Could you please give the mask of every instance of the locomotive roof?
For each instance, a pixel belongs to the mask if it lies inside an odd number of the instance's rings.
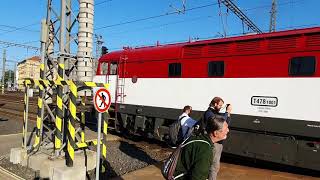
[[[100,59],[100,61],[109,60],[118,60],[120,56],[126,55],[131,60],[143,60],[160,59],[164,60],[165,59],[173,59],[181,57],[181,52],[184,46],[185,47],[204,45],[212,44],[227,43],[245,41],[253,40],[266,39],[272,39],[277,38],[297,35],[304,34],[316,33],[320,33],[320,27],[312,27],[314,28],[309,28],[292,30],[282,31],[269,33],[255,34],[232,37],[213,39],[203,40],[192,42],[186,42],[170,44],[159,45],[153,46],[149,46],[134,48],[125,48],[122,50],[114,51],[104,55]]]

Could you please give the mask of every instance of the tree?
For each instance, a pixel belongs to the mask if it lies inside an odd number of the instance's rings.
[[[7,88],[7,82],[10,81],[11,81],[12,84],[14,81],[14,71],[10,70],[7,70],[5,73],[4,82],[5,80],[5,88]],[[1,79],[0,83],[2,84],[2,76]],[[10,77],[12,78],[9,78]]]

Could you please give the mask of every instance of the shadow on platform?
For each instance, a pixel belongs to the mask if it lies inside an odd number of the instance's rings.
[[[119,148],[122,152],[135,159],[139,159],[137,160],[142,161],[148,164],[154,164],[159,162],[149,156],[144,150],[138,147],[134,144],[130,144],[130,143],[124,141],[120,141],[120,145]]]

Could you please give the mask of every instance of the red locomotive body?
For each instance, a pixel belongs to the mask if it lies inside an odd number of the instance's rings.
[[[163,140],[167,133],[167,127],[180,113],[182,106],[189,104],[196,111],[192,117],[199,119],[213,97],[220,96],[228,103],[233,104],[234,111],[232,115],[231,131],[228,139],[225,143],[224,152],[242,156],[254,158],[316,170],[320,170],[320,149],[319,145],[320,137],[320,118],[318,114],[320,98],[320,34],[320,27],[279,32],[209,40],[135,48],[129,48],[105,54],[100,58],[97,73],[96,80],[110,83],[110,90],[113,95],[113,102],[118,115],[117,126],[136,132],[142,132],[151,137]]]

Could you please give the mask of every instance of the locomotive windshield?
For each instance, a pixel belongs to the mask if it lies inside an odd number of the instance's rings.
[[[117,62],[111,62],[110,67],[110,75],[116,75],[117,73],[118,66]]]
[[[117,70],[118,66],[117,62],[101,62],[100,67],[100,73],[103,75],[115,75],[117,74]]]

